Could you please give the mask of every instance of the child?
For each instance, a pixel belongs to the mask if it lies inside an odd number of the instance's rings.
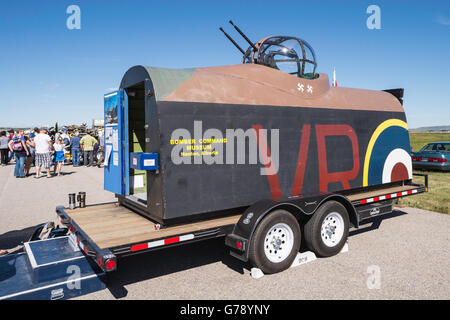
[[[63,163],[64,163],[64,145],[63,140],[60,136],[54,146],[55,154],[55,158],[54,162],[55,162],[54,167],[54,171],[55,175],[57,172],[57,176],[60,176]]]

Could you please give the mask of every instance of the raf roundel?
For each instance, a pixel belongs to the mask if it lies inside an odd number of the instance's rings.
[[[363,184],[364,186],[380,184],[412,179],[412,164],[409,152],[410,148],[409,141],[409,136],[407,124],[403,121],[398,119],[389,119],[380,124],[373,133],[367,148],[364,165]]]
[[[382,174],[382,183],[386,183],[410,179],[412,178],[412,168],[411,157],[404,149],[398,148],[390,152],[388,156],[385,161]]]

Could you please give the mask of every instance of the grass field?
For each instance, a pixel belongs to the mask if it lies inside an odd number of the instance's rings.
[[[424,194],[404,198],[400,200],[400,204],[427,210],[450,214],[450,172],[426,171],[413,171],[415,172],[428,174],[429,184],[429,192]],[[450,133],[410,133],[410,137],[411,145],[414,151],[419,151],[426,143],[437,141],[450,141]],[[422,183],[423,178],[415,176],[414,181]]]
[[[450,133],[432,132],[423,132],[419,133],[410,133],[410,143],[413,150],[414,151],[418,151],[424,146],[428,143],[432,142],[445,141],[449,141],[450,143]]]

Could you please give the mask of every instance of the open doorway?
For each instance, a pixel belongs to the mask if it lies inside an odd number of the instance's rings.
[[[127,156],[130,160],[130,153],[135,152],[146,152],[145,147],[146,143],[145,130],[145,86],[143,81],[139,83],[127,88],[128,102],[128,139],[129,153]],[[142,204],[147,205],[147,171],[133,169],[129,166],[129,197],[134,200]]]

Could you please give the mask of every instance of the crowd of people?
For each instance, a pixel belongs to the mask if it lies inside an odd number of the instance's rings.
[[[31,167],[35,166],[35,174],[34,178],[38,179],[45,176],[50,179],[53,175],[59,176],[63,174],[63,166],[66,160],[66,154],[69,154],[74,167],[79,167],[82,160],[85,166],[89,167],[94,165],[94,159],[95,155],[99,149],[103,148],[103,140],[101,136],[99,142],[89,131],[81,137],[79,132],[75,132],[71,138],[65,128],[62,132],[50,133],[47,128],[35,128],[26,134],[24,130],[13,130],[0,132],[0,162],[2,166],[6,166],[14,159],[15,163],[14,176],[17,178],[23,178],[31,176],[30,171]],[[51,170],[53,166],[53,174]]]

